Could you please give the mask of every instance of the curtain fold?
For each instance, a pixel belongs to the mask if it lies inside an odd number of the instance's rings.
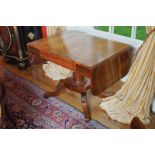
[[[145,29],[147,29],[148,36],[142,47],[140,48],[137,56],[134,63],[131,68],[129,72],[129,76],[127,81],[118,92],[114,95],[110,97],[104,98],[100,106],[103,109],[107,112],[111,119],[115,120],[122,123],[129,124],[130,124],[132,119],[136,116],[145,124],[149,124],[150,122],[150,107],[153,101],[155,92],[155,30],[154,32],[155,28],[154,26],[149,26]]]
[[[60,33],[65,31],[68,29],[64,26],[47,26],[47,36],[51,36],[57,33]]]
[[[147,34],[149,34],[153,31],[155,30],[155,26],[147,26],[146,29]]]

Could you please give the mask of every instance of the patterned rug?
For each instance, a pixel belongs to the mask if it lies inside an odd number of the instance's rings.
[[[69,129],[73,128],[84,129],[102,129],[107,128],[101,124],[97,121],[91,120],[89,122],[85,122],[83,114],[78,110],[61,100],[55,97],[49,98],[50,99],[45,99],[44,100],[43,95],[45,91],[41,89],[29,81],[26,80],[20,77],[9,71],[5,70],[6,76],[6,87],[8,98],[7,113],[9,114],[9,118],[5,116],[5,121],[9,124],[12,124],[9,120],[10,118],[13,123],[14,124],[10,127],[10,125],[6,128],[25,128],[25,129],[29,128],[33,129],[34,128],[55,129],[53,128],[62,129]]]

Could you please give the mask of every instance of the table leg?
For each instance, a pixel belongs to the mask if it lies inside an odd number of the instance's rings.
[[[53,92],[48,92],[44,93],[44,98],[46,98],[47,100],[47,98],[56,96],[60,95],[61,91],[65,88],[65,84],[61,81],[60,81],[57,86],[56,90]]]
[[[87,121],[91,120],[90,119],[90,117],[88,105],[87,96],[86,92],[82,92],[84,93],[81,93],[81,100],[83,112],[86,120]]]

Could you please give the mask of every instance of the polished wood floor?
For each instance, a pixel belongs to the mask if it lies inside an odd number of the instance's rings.
[[[25,70],[21,70],[16,66],[15,66],[5,63],[4,67],[9,70],[15,73],[15,74],[28,80],[35,84],[41,88],[47,91],[50,91],[54,89],[56,85],[57,82],[50,79],[44,75],[44,71],[42,69],[41,65],[39,66],[33,67],[33,70],[32,67],[29,67],[29,68]],[[89,105],[91,116],[91,118],[98,121],[109,128],[116,129],[120,129],[129,128],[129,125],[116,122],[116,121],[111,120],[105,112],[105,111],[99,108],[99,105],[102,100],[102,98],[98,96],[93,96],[89,90],[88,92]],[[80,94],[73,92],[66,89],[59,97],[61,99],[67,103],[80,110],[81,111],[82,111],[81,104]],[[122,82],[119,81],[105,92],[109,93],[113,93],[117,91],[122,86]],[[155,114],[151,114],[151,124],[146,128],[155,128]],[[100,94],[100,96],[103,96],[103,94]]]

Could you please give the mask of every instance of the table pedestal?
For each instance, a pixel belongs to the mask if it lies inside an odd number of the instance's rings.
[[[60,80],[57,86],[55,91],[53,92],[48,92],[44,94],[44,98],[47,98],[57,96],[61,94],[59,93],[61,93],[63,89],[67,88],[73,91],[77,92],[81,94],[81,102],[83,111],[86,121],[89,121],[90,119],[90,117],[87,98],[87,92],[86,92],[90,87],[90,86],[87,81],[84,77],[79,75],[78,73],[74,72],[73,71],[73,76],[71,78],[65,79]]]

